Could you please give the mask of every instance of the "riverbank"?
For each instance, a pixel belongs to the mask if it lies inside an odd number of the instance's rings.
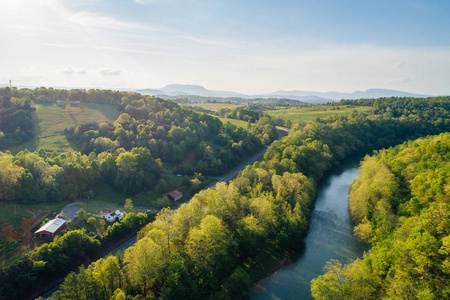
[[[257,281],[253,287],[242,293],[238,299],[271,299],[278,298],[282,299],[291,298],[312,299],[310,292],[310,280],[323,273],[323,267],[329,259],[339,259],[345,261],[350,261],[362,255],[364,247],[353,235],[353,226],[348,215],[348,207],[347,196],[351,182],[357,175],[356,164],[352,161],[349,165],[344,165],[344,171],[341,167],[330,173],[320,186],[316,200],[315,207],[311,215],[308,233],[304,241],[304,246],[301,250],[283,257],[273,267],[279,267],[275,269],[267,269],[270,276],[266,276],[261,280]],[[274,256],[279,255],[274,252]]]

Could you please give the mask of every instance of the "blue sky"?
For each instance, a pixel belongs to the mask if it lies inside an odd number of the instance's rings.
[[[174,83],[202,85],[209,89],[224,90],[255,94],[283,90],[304,90],[349,92],[371,88],[395,89],[427,94],[450,94],[450,1],[360,1],[258,1],[142,0],[0,0],[0,58],[1,62],[0,83],[7,83],[10,79],[18,86],[47,86],[121,88],[158,88]]]

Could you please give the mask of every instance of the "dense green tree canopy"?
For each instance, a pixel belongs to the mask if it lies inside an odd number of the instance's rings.
[[[384,114],[369,117],[355,113],[354,116],[319,119],[309,123],[300,123],[292,128],[292,133],[286,138],[273,144],[266,153],[264,160],[248,167],[230,184],[220,183],[215,188],[202,191],[176,211],[164,211],[140,232],[138,243],[124,254],[130,260],[142,261],[150,269],[121,289],[129,296],[146,297],[161,299],[181,297],[187,299],[194,298],[231,297],[257,279],[252,277],[262,258],[262,249],[295,249],[300,243],[306,231],[317,183],[329,169],[343,159],[353,155],[360,155],[373,149],[385,147],[413,137],[443,130],[440,126],[449,122],[435,123],[434,117],[421,117],[411,116],[397,118]],[[364,226],[358,230],[370,241],[375,236],[387,235],[398,221],[392,211],[404,212],[409,210],[404,206],[405,190],[389,191],[390,187],[396,186],[398,179],[390,168],[379,168],[371,166],[368,170],[380,170],[381,174],[367,176],[373,180],[371,189],[377,196],[390,198],[376,202],[377,197],[363,196],[369,206],[360,208],[358,218],[363,220]],[[366,283],[365,278],[368,271],[357,266],[367,264],[359,261],[348,270],[337,263],[329,263],[330,274],[325,281],[316,281],[321,286],[320,291],[335,298],[344,297],[351,287],[354,299],[377,291],[378,287]],[[416,245],[421,249],[432,248],[445,254],[447,250],[444,241],[441,248],[433,235],[418,231],[409,247]],[[412,259],[420,266],[414,272],[423,272],[429,268],[428,257],[424,252],[411,250]],[[376,267],[380,274],[386,274],[386,263]],[[133,266],[134,270],[122,269],[126,276],[140,271]],[[207,146],[202,146],[201,150],[206,160],[209,155]],[[62,296],[72,298],[70,290],[63,290]],[[372,216],[380,225],[379,229],[372,226]],[[235,152],[243,151],[238,145],[232,145]],[[386,185],[381,184],[382,177],[390,182]],[[155,261],[147,253],[155,253]],[[336,276],[344,281],[332,281]],[[340,287],[347,282],[351,282],[350,286]],[[360,281],[350,281],[350,276]],[[332,286],[327,288],[328,281],[332,282]]]
[[[313,296],[317,299],[448,299],[450,295],[449,243],[450,239],[450,181],[450,133],[405,143],[401,146],[382,151],[375,156],[365,158],[361,165],[361,174],[352,185],[350,197],[350,211],[356,223],[355,233],[358,237],[372,245],[372,249],[365,255],[364,259],[345,266],[337,262],[330,262],[326,269],[327,273],[313,280],[312,290]]]
[[[338,116],[295,125],[288,137],[273,144],[265,154],[264,160],[249,166],[231,183],[219,183],[215,188],[202,191],[175,211],[164,210],[140,232],[138,242],[121,256],[112,259],[107,264],[103,262],[92,264],[67,278],[62,291],[54,296],[55,300],[86,298],[109,299],[122,294],[138,298],[148,297],[158,299],[225,298],[234,296],[257,279],[255,274],[261,274],[261,263],[267,256],[267,249],[283,252],[291,251],[300,245],[306,231],[317,184],[329,170],[343,159],[393,145],[418,136],[448,131],[450,125],[446,110],[437,110],[432,114],[405,113],[398,118],[387,111],[379,111],[374,117],[355,113],[347,117]],[[378,291],[386,276],[396,276],[406,284],[396,286],[396,292],[387,295],[394,297],[415,283],[407,280],[425,277],[439,264],[447,271],[449,263],[441,260],[449,251],[446,227],[435,220],[448,220],[445,202],[427,210],[426,206],[437,195],[449,198],[445,186],[448,171],[426,171],[433,160],[428,160],[412,168],[401,169],[407,161],[384,167],[367,166],[367,170],[380,171],[381,176],[370,174],[365,177],[374,179],[371,188],[382,200],[370,195],[358,195],[368,206],[359,205],[354,220],[362,220],[358,235],[373,243],[380,241],[380,247],[393,258],[401,256],[389,245],[381,242],[397,224],[410,215],[414,217],[398,235],[406,238],[397,249],[409,255],[396,263],[405,265],[412,270],[399,268],[397,273],[389,273],[390,261],[384,263],[382,256],[374,257],[372,261],[357,262],[368,270],[354,265],[348,269],[334,262],[328,266],[332,275],[318,281],[324,294],[338,291],[337,298],[351,288],[355,288],[351,295],[356,298]],[[81,170],[96,180],[115,180],[120,173],[125,182],[128,177],[145,170],[139,170],[138,156],[147,157],[147,148],[152,158],[150,167],[159,165],[156,152],[164,152],[167,146],[166,137],[176,140],[180,138],[180,129],[165,128],[164,122],[171,120],[171,113],[163,105],[173,106],[177,112],[176,104],[143,100],[132,95],[121,98],[123,107],[131,106],[114,124],[99,124],[97,128],[82,131],[90,140],[102,132],[117,132],[117,139],[113,136],[107,137],[124,147],[113,151],[83,155],[77,152],[51,155],[43,158],[43,170],[49,171],[47,165],[70,170],[72,175],[61,183],[68,186],[79,179],[76,170]],[[253,151],[257,143],[249,133],[226,123],[221,127],[215,139],[224,149],[218,153],[223,165]],[[132,109],[151,105],[157,113],[148,119],[158,122],[154,131],[149,131],[156,142],[136,149],[125,145],[135,143],[135,129],[139,127],[140,114]],[[195,149],[200,158],[195,167],[205,168],[216,159],[213,145],[207,141],[196,144]],[[440,279],[420,290],[423,296],[431,295],[439,285],[444,296],[445,288]],[[122,227],[122,222],[109,227],[108,235],[119,237],[130,227]],[[410,184],[419,188],[409,191],[415,200],[408,201],[408,184],[402,184],[398,173],[412,180]],[[2,163],[25,169],[24,165],[10,163],[15,158],[4,154]],[[199,136],[207,136],[209,132],[200,126],[191,131]],[[433,101],[407,99],[402,101],[417,101],[432,110]],[[336,277],[351,283],[349,287],[332,280]],[[379,277],[370,277],[368,284],[365,276],[371,272],[371,267]],[[434,147],[444,154],[448,152],[448,145]],[[379,183],[383,175],[390,181],[386,187]],[[429,248],[439,254],[430,256],[423,250]],[[28,270],[29,261],[15,267]],[[13,174],[21,174],[22,170],[12,166]],[[424,210],[431,217],[423,218],[418,214]],[[29,156],[39,162],[40,153]],[[130,166],[121,164],[122,159],[131,161]],[[426,225],[425,229],[414,229],[417,224]],[[35,268],[42,268],[43,263],[37,262]],[[422,182],[433,187],[423,189]],[[386,188],[400,186],[392,192]],[[137,188],[135,184],[130,181],[131,189]],[[144,189],[146,181],[138,182]],[[157,143],[162,138],[162,149]],[[23,152],[18,157],[31,155]],[[358,282],[348,277],[354,275]],[[87,289],[75,289],[80,285]],[[134,222],[132,217],[126,224]],[[328,282],[333,286],[327,290]]]

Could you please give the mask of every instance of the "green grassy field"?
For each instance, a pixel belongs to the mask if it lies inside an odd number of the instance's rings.
[[[217,112],[221,109],[224,108],[230,109],[232,110],[238,107],[242,107],[246,105],[240,105],[232,103],[190,103],[186,104],[181,104],[179,105],[195,107],[200,107],[209,110]]]
[[[265,112],[269,115],[273,117],[278,117],[282,119],[292,121],[290,122],[301,121],[310,121],[317,117],[322,118],[335,115],[351,115],[354,110],[365,113],[369,115],[373,113],[372,107],[360,106],[312,106],[314,107],[293,108],[277,110],[269,111]]]
[[[94,189],[95,196],[89,200],[90,203],[107,206],[108,205],[118,205],[123,206],[126,199],[131,197],[119,192],[118,192],[108,185],[103,185]],[[133,205],[136,206],[150,207],[161,208],[168,205],[160,200],[160,195],[164,192],[153,189],[152,190],[139,193],[139,194],[132,196]],[[166,183],[167,189],[165,192],[169,192],[177,189],[183,193],[183,197],[174,204],[176,205],[182,203],[190,199],[197,191],[194,187],[191,186],[187,188],[183,184],[184,177],[163,177]],[[215,181],[215,179],[210,179],[206,178],[199,187],[204,188]]]
[[[104,209],[111,209],[111,206],[106,205],[104,206],[100,206],[82,205],[78,206],[82,208],[86,211],[86,212],[99,215],[98,214]],[[146,211],[146,209],[137,208],[133,208],[131,211],[127,211],[127,213],[130,212],[137,213],[135,214],[142,212],[140,213],[145,213]],[[122,211],[123,211],[123,209],[119,209]],[[90,217],[89,215],[88,217]]]
[[[27,205],[23,204],[4,204],[0,205],[0,223],[6,222],[10,223],[14,228],[19,228],[21,224],[23,218],[28,219],[32,219],[38,222],[46,217],[54,211],[59,213],[63,207],[68,203],[65,202],[59,202],[55,203],[49,203],[31,204]]]
[[[48,152],[56,151],[61,152],[74,149],[79,150],[68,142],[64,134],[64,129],[86,123],[106,121],[113,121],[118,118],[119,112],[117,106],[102,104],[88,104],[79,106],[73,106],[68,110],[63,107],[55,105],[36,105],[36,114],[35,123],[33,131],[33,140],[11,148],[11,153],[15,154],[25,149],[30,151],[34,151],[41,148]]]
[[[220,118],[219,116],[219,118],[224,124],[228,122],[229,122],[234,125],[238,127],[243,127],[241,128],[247,129],[248,123],[245,121],[236,119],[226,118]]]
[[[302,121],[310,121],[317,117],[322,118],[335,115],[351,115],[355,109],[356,110],[371,115],[373,111],[372,107],[350,106],[345,105],[341,106],[336,106],[316,105],[318,106],[271,110],[265,110],[265,113],[273,117],[278,117],[285,120],[290,120],[291,122]],[[218,111],[222,108],[234,109],[238,107],[244,107],[242,105],[223,103],[196,103],[192,104],[182,104],[186,106],[198,106],[213,111]],[[240,120],[218,117],[224,124],[228,121],[238,127],[247,128],[247,122]]]
[[[48,217],[53,218],[53,212],[60,212],[61,210],[67,203],[60,202],[58,203],[47,203],[26,205],[20,204],[0,204],[0,267],[6,267],[17,261],[27,252],[35,247],[35,242],[33,238],[33,233],[40,225],[43,220]]]

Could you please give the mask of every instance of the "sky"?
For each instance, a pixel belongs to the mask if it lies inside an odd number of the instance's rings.
[[[280,90],[328,91],[349,92],[374,88],[393,89],[430,95],[450,95],[450,1],[386,0],[298,0],[294,1],[234,0],[0,0],[0,84],[11,83],[16,86],[73,87],[115,89],[160,88],[169,84],[199,84],[211,90],[223,90],[252,94],[268,93]]]

